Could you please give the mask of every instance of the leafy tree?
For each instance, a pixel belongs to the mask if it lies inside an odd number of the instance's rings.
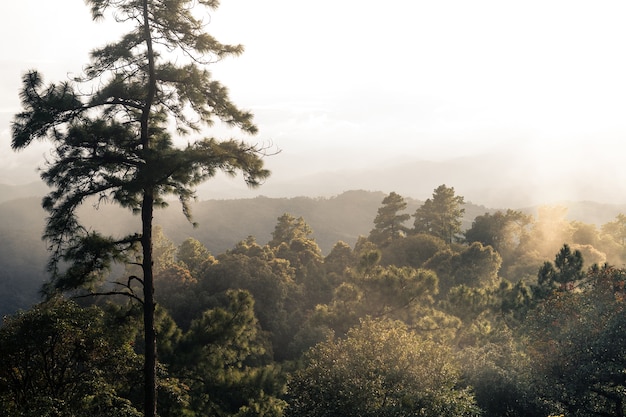
[[[514,334],[505,326],[495,324],[491,326],[481,328],[481,334],[476,344],[464,348],[460,353],[460,361],[462,365],[463,377],[472,388],[477,405],[481,408],[483,417],[513,417],[526,415],[541,416],[549,416],[551,409],[537,391],[531,377],[532,365],[531,359],[524,352]],[[463,329],[470,331],[472,326],[467,326]]]
[[[141,265],[142,275],[119,283],[120,292],[141,301],[144,311],[145,345],[145,417],[156,416],[156,377],[157,359],[154,327],[153,270],[153,210],[166,204],[165,196],[172,193],[181,200],[184,214],[190,218],[188,201],[193,198],[196,185],[222,171],[233,174],[241,170],[248,185],[256,185],[269,174],[263,167],[258,148],[233,140],[221,142],[211,138],[191,142],[184,148],[176,147],[168,128],[170,121],[175,121],[178,135],[199,132],[203,124],[210,125],[217,119],[248,133],[257,132],[250,113],[240,110],[229,100],[226,88],[213,79],[203,65],[242,52],[242,46],[223,45],[205,32],[201,10],[217,8],[218,1],[164,0],[87,0],[94,19],[102,18],[107,11],[113,11],[116,19],[129,25],[129,31],[118,41],[94,50],[83,76],[62,83],[45,86],[39,72],[31,71],[24,76],[21,96],[23,111],[15,116],[12,126],[12,148],[23,149],[36,139],[49,139],[54,147],[51,159],[41,176],[53,190],[42,202],[49,215],[44,235],[50,242],[52,253],[49,268],[54,278],[50,289],[64,290],[93,285],[101,280],[103,272],[115,261],[128,261],[128,250],[141,246],[141,258],[133,261]],[[120,238],[106,236],[81,226],[75,210],[88,199],[92,199],[97,204],[110,201],[141,215],[141,232]],[[142,294],[134,294],[131,282],[142,284]],[[62,262],[70,264],[64,272],[60,267]]]
[[[158,274],[159,272],[169,268],[176,263],[176,245],[165,235],[161,226],[155,225],[153,229],[152,237],[153,255],[154,264],[153,269],[153,274]]]
[[[427,199],[422,206],[417,209],[415,213],[414,230],[417,233],[424,233],[431,234],[442,239],[449,244],[456,240],[461,232],[461,219],[465,211],[462,207],[465,199],[461,196],[456,196],[453,187],[448,187],[444,184],[439,186],[434,190],[432,198]]]
[[[134,332],[122,332],[118,326],[113,332],[103,311],[96,307],[82,308],[73,302],[56,297],[35,306],[31,310],[6,318],[0,330],[0,407],[5,415],[17,416],[94,417],[137,417],[141,415],[125,394],[140,375],[141,360],[132,350]]]
[[[378,264],[378,251],[363,255],[360,266],[351,270],[343,283],[336,288],[331,302],[317,306],[314,313],[311,317],[311,322],[326,326],[334,331],[338,335],[343,335],[361,319],[367,316],[378,318],[382,317],[402,320],[413,325],[417,323],[426,315],[431,313],[425,306],[431,305],[434,297],[438,291],[438,282],[437,277],[432,271],[408,267],[382,266]]]
[[[325,416],[367,417],[394,416],[470,416],[479,414],[470,392],[460,387],[460,373],[450,350],[432,341],[423,340],[400,322],[395,321],[364,319],[360,325],[350,330],[346,338],[330,339],[314,347],[306,356],[306,366],[294,374],[289,384],[289,395],[286,416],[312,417]]]
[[[197,278],[192,275],[190,271],[180,264],[172,264],[166,269],[160,271],[154,276],[155,286],[155,299],[161,307],[165,308],[179,326],[186,329],[201,309],[201,304],[197,294],[199,287]]]
[[[602,225],[600,231],[600,243],[598,249],[607,254],[607,258],[611,264],[618,265],[626,264],[626,215],[620,213],[614,221]]]
[[[452,288],[449,292],[445,300],[440,303],[441,307],[446,311],[461,319],[467,326],[479,317],[483,316],[487,313],[498,309],[499,303],[496,291],[492,288],[478,287],[471,287],[464,285],[460,285]]]
[[[399,213],[406,209],[407,204],[403,197],[394,192],[392,192],[382,200],[382,206],[378,210],[377,215],[374,220],[374,229],[370,232],[369,239],[380,247],[383,247],[405,235],[407,228],[402,224],[410,219],[410,215],[405,213]]]
[[[518,323],[524,319],[527,313],[534,305],[534,300],[535,294],[533,294],[532,286],[523,280],[513,284],[503,279],[499,288],[500,295],[502,316],[510,327],[516,327]]]
[[[467,285],[472,287],[491,286],[495,286],[499,281],[498,273],[502,262],[500,255],[490,246],[483,246],[480,242],[475,242],[459,254],[456,260],[455,280],[455,284]]]
[[[349,245],[342,241],[338,241],[333,247],[328,255],[324,259],[324,263],[325,269],[328,274],[334,274],[337,276],[341,276],[345,273],[347,268],[354,267],[356,263],[356,257],[353,251]]]
[[[501,265],[501,256],[489,246],[483,246],[480,242],[475,242],[458,253],[449,248],[439,251],[434,255],[424,264],[424,268],[430,269],[436,272],[439,279],[441,295],[445,296],[451,288],[460,285],[465,285],[470,287],[493,286],[499,282],[498,272]]]
[[[314,263],[321,263],[323,259],[320,248],[311,236],[313,232],[312,230],[302,217],[296,218],[286,213],[278,218],[278,221],[272,234],[272,238],[268,243],[269,247],[273,249],[277,257],[289,260],[291,264],[301,276],[306,273],[306,267]]]
[[[438,252],[445,249],[446,243],[440,238],[423,233],[411,235],[404,238],[393,241],[386,247],[382,249],[382,256],[381,263],[385,265],[408,266],[415,268],[420,268],[433,256]]]
[[[626,412],[626,382],[624,378],[624,361],[626,357],[624,324],[626,317],[624,284],[626,277],[625,271],[608,266],[590,268],[581,285],[574,290],[566,287],[555,290],[534,309],[528,315],[523,327],[527,343],[527,351],[532,362],[536,390],[544,397],[544,401],[551,401],[574,416],[612,415],[623,416]]]
[[[247,290],[255,300],[260,300],[255,305],[255,314],[262,328],[270,333],[277,357],[282,358],[294,331],[293,326],[297,326],[298,321],[294,311],[298,306],[299,291],[294,281],[294,270],[286,260],[274,257],[270,250],[267,254],[260,248],[261,252],[251,250],[244,252],[241,247],[245,244],[240,244],[236,250],[222,254],[217,257],[217,262],[206,267],[200,276],[197,291],[206,301],[203,305],[204,309],[214,307],[213,303],[219,295],[229,290]]]
[[[596,246],[600,243],[599,240],[599,232],[595,224],[587,224],[582,222],[576,221],[571,222],[573,228],[572,239],[572,243],[575,244]]]
[[[181,244],[178,248],[176,257],[178,261],[183,263],[191,273],[192,275],[196,276],[202,269],[206,265],[214,262],[215,260],[211,255],[208,249],[199,241],[193,238],[189,238],[184,241]]]
[[[465,232],[465,238],[468,243],[479,242],[486,246],[491,246],[499,252],[503,253],[515,248],[524,235],[525,229],[531,222],[531,217],[520,212],[509,209],[505,212],[498,211],[493,214],[487,213],[475,218],[470,229]]]

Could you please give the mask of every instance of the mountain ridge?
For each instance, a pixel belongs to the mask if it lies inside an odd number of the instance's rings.
[[[235,244],[253,235],[261,245],[269,241],[279,216],[287,212],[295,217],[303,217],[313,231],[313,237],[326,255],[338,241],[344,241],[352,247],[360,235],[367,236],[374,226],[373,221],[387,194],[381,191],[351,190],[332,197],[304,197],[276,198],[260,196],[244,199],[212,199],[192,203],[192,213],[199,226],[194,228],[183,215],[178,203],[173,201],[169,208],[155,211],[155,224],[161,226],[165,235],[177,245],[190,236],[201,242],[215,255],[233,248]],[[46,242],[41,240],[46,214],[42,208],[40,197],[22,197],[0,203],[0,253],[0,314],[9,314],[36,301],[38,292],[47,275],[45,269],[48,254]],[[79,211],[79,215],[87,227],[104,231],[115,236],[121,236],[138,231],[139,219],[129,212],[114,205],[100,205],[98,209],[89,204],[84,204]],[[626,205],[589,202],[563,203],[569,207],[567,219],[600,225],[612,220],[620,213],[626,213]],[[467,202],[462,228],[468,228],[476,216],[498,210]],[[413,214],[423,201],[406,197],[408,214]],[[530,206],[520,210],[530,214],[536,214],[538,207]]]

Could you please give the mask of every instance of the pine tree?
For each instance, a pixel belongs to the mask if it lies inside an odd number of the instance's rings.
[[[454,187],[448,187],[444,184],[434,190],[432,199],[427,199],[423,205],[415,211],[414,231],[417,233],[427,233],[438,237],[442,239],[447,243],[452,243],[461,231],[461,219],[465,211],[462,207],[464,203],[464,197],[455,195]]]
[[[404,236],[407,230],[403,223],[410,219],[410,215],[406,213],[399,214],[407,208],[407,203],[402,196],[394,192],[392,192],[382,200],[382,206],[378,209],[377,214],[374,220],[375,227],[370,233],[369,239],[381,247],[386,246],[394,240]]]
[[[166,195],[176,195],[181,202],[183,213],[191,220],[189,201],[195,197],[195,186],[221,171],[234,175],[240,171],[249,185],[256,186],[270,173],[263,168],[262,149],[234,140],[220,142],[212,138],[198,139],[181,148],[174,145],[170,127],[174,121],[177,135],[198,134],[204,125],[211,126],[216,119],[252,135],[258,131],[249,112],[239,110],[229,99],[227,89],[212,78],[204,66],[227,56],[239,55],[244,49],[238,45],[224,45],[206,33],[200,12],[215,9],[219,2],[213,0],[86,0],[94,19],[101,19],[107,11],[113,11],[116,19],[133,27],[117,41],[92,51],[90,63],[82,76],[62,83],[46,85],[37,70],[24,75],[21,96],[23,111],[15,116],[12,127],[12,147],[17,150],[29,146],[33,140],[50,140],[53,146],[53,155],[41,176],[53,190],[43,199],[43,206],[49,214],[44,235],[50,244],[51,258],[48,266],[52,276],[46,291],[53,292],[87,288],[97,294],[97,285],[113,262],[133,262],[141,266],[142,277],[130,276],[109,293],[122,293],[141,303],[144,311],[145,355],[145,417],[156,416],[156,350],[154,322],[152,231],[154,208],[166,206]],[[80,224],[76,210],[88,200],[98,203],[112,202],[141,215],[141,232],[118,238],[87,229]],[[138,249],[142,255],[137,258],[132,256]],[[61,263],[70,265],[63,270]]]

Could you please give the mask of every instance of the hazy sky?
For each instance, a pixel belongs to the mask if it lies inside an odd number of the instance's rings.
[[[555,198],[585,199],[587,189],[591,198],[626,203],[626,145],[626,1],[450,1],[390,0],[386,2],[363,0],[223,0],[220,9],[212,13],[208,30],[223,42],[242,43],[247,48],[243,56],[216,64],[212,69],[214,76],[230,88],[235,103],[254,112],[261,132],[248,140],[271,143],[283,151],[266,162],[275,174],[265,189],[242,195],[280,194],[279,184],[297,185],[300,178],[313,173],[359,168],[386,167],[423,160],[438,161],[487,153],[499,159],[494,178],[510,178],[512,189],[523,182],[537,187],[539,199],[548,200],[552,194],[539,190],[542,185],[561,184]],[[10,149],[9,121],[19,109],[18,93],[21,72],[37,67],[50,82],[65,78],[67,73],[80,71],[90,49],[117,37],[114,23],[93,23],[82,0],[22,0],[0,4],[0,35],[3,39],[0,72],[0,183],[20,184],[38,179],[34,168],[42,163],[42,146],[15,155]],[[434,178],[414,178],[431,190],[445,181]],[[613,195],[592,193],[596,183],[602,190],[615,190]],[[426,198],[417,192],[410,197]],[[385,192],[396,189],[390,183]],[[585,188],[575,187],[584,180]]]

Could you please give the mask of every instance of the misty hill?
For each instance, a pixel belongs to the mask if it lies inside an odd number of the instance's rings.
[[[13,200],[31,197],[40,197],[46,194],[49,190],[47,186],[41,181],[37,181],[31,183],[17,186],[13,185],[0,184],[0,203]]]
[[[329,252],[334,244],[341,240],[353,246],[360,235],[368,235],[373,226],[373,221],[386,194],[379,191],[349,191],[330,198],[312,198],[308,197],[282,198],[259,197],[247,199],[209,200],[192,203],[194,219],[199,225],[196,229],[183,217],[178,202],[173,202],[169,208],[156,211],[156,223],[162,227],[165,234],[178,245],[189,236],[198,239],[215,255],[232,248],[235,244],[251,235],[262,245],[269,241],[278,217],[285,213],[298,217],[302,216],[314,232],[314,237],[325,254]],[[0,314],[5,314],[26,307],[36,300],[36,295],[42,282],[46,279],[45,266],[47,258],[46,243],[40,240],[46,214],[40,206],[40,198],[35,197],[10,200],[0,204]],[[114,205],[102,205],[96,209],[87,203],[79,212],[85,223],[106,233],[120,236],[136,231],[139,224],[138,218]],[[576,220],[599,225],[613,220],[618,213],[626,213],[626,205],[611,205],[588,202],[560,204],[569,207],[569,220]],[[464,228],[469,227],[476,216],[496,210],[470,203],[465,206]],[[407,198],[408,206],[407,212],[412,214],[423,202]],[[537,208],[530,207],[522,210],[534,214]]]
[[[272,175],[258,192],[274,197],[305,196],[331,196],[339,194],[346,190],[358,189],[388,192],[394,191],[404,196],[422,200],[430,197],[433,189],[442,184],[454,187],[458,195],[462,195],[468,201],[494,208],[516,208],[544,204],[553,204],[557,201],[579,201],[583,200],[617,204],[626,203],[626,175],[620,165],[604,166],[600,169],[593,169],[585,163],[573,163],[566,166],[556,164],[551,155],[538,149],[534,152],[520,144],[513,141],[475,154],[435,161],[420,158],[418,151],[408,151],[405,157],[386,160],[382,159],[374,165],[360,166],[358,161],[339,161],[330,168],[321,167],[311,174],[310,155],[278,155],[267,160],[268,168],[272,169]],[[202,198],[228,198],[249,196],[251,192],[241,185],[242,181],[224,181],[220,184],[210,181],[200,189]]]
[[[346,192],[330,198],[312,198],[308,197],[280,198],[259,197],[248,199],[209,200],[192,203],[193,220],[199,225],[195,229],[183,216],[178,202],[172,202],[170,208],[155,211],[156,224],[162,227],[165,234],[177,244],[189,237],[194,237],[203,243],[212,253],[217,254],[232,248],[235,244],[253,235],[261,245],[270,241],[278,217],[285,213],[298,217],[303,217],[313,230],[313,236],[324,253],[328,253],[339,240],[353,245],[361,234],[367,236],[374,225],[373,221],[386,194],[382,192],[356,190]],[[96,228],[121,235],[138,227],[138,220],[130,214],[114,206],[102,206],[96,211],[89,207],[82,208],[80,212],[86,222]],[[467,203],[463,227],[469,227],[476,216],[492,210],[482,206]],[[408,207],[407,212],[412,214],[423,202],[407,198]]]
[[[28,306],[34,301],[41,286],[45,279],[45,267],[47,259],[46,243],[41,240],[45,217],[44,212],[40,207],[41,198],[27,198],[8,201],[0,204],[0,316]]]

